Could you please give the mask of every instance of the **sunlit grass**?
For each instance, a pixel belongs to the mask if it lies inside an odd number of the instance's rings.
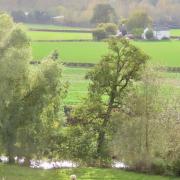
[[[66,32],[51,32],[35,31],[28,31],[27,34],[30,38],[32,40],[48,40],[46,41],[51,40],[92,40],[92,33],[74,33],[70,32],[72,33]]]
[[[103,55],[107,53],[108,51],[108,47],[107,43],[103,42],[61,42],[57,43],[45,42],[34,42],[32,43],[33,53],[34,59],[39,59],[39,60],[46,56],[50,53],[55,49],[57,49],[60,55],[61,59],[65,62],[71,62],[92,63],[98,63]],[[131,42],[135,45],[141,49],[151,57],[151,62],[156,65],[166,66],[179,67],[180,67],[180,41],[174,41],[146,42],[138,41],[136,42]]]
[[[0,176],[1,180],[3,177],[7,180],[68,180],[70,179],[70,175],[75,174],[77,175],[78,180],[180,180],[180,178],[166,177],[149,175],[141,174],[119,170],[113,169],[108,169],[88,168],[67,169],[51,170],[38,170],[22,167],[4,165],[0,165]]]

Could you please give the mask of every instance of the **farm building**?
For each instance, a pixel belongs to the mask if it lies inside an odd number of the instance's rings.
[[[160,40],[165,39],[169,39],[170,37],[170,32],[169,28],[165,27],[156,27],[153,29],[153,33],[154,39]],[[146,28],[143,33],[142,36],[143,39],[147,39],[146,36],[146,34],[149,29],[150,28]]]

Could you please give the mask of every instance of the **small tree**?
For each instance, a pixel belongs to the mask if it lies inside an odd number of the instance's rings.
[[[140,28],[135,28],[137,29],[133,29],[132,32],[135,38],[141,39],[142,37],[142,36],[144,29]]]
[[[146,39],[150,40],[154,38],[154,34],[152,29],[150,29],[145,33]]]
[[[151,18],[150,18],[146,12],[142,11],[136,11],[138,12],[134,12],[130,17],[128,20],[127,25],[128,30],[131,31],[134,29],[143,29],[149,26],[151,26],[152,22]]]

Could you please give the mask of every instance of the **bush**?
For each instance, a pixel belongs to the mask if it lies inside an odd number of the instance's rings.
[[[137,28],[132,30],[132,35],[133,33],[134,37],[139,38],[139,39],[143,37],[142,36],[144,29],[140,28]]]
[[[99,24],[98,27],[100,27],[104,28],[107,34],[110,35],[116,35],[117,33],[118,28],[116,24],[112,23],[106,23],[102,24]]]
[[[99,24],[95,30],[94,29],[93,36],[94,40],[100,40],[110,37],[112,35],[116,35],[117,33],[117,29],[118,29],[116,24],[110,23],[102,23],[100,24]]]
[[[152,29],[150,29],[146,32],[145,37],[146,35],[146,39],[150,40],[154,38],[154,34]]]
[[[99,40],[97,41],[107,38],[107,34],[104,28],[98,28],[94,30],[93,33],[93,39],[95,40]]]
[[[149,169],[149,163],[147,161],[143,160],[139,160],[136,162],[135,163],[133,166],[134,166],[133,169],[137,172],[141,172],[146,173],[144,172],[149,172],[150,167]]]
[[[173,166],[173,171],[176,176],[180,176],[180,157],[178,160],[174,161]]]
[[[167,165],[165,161],[162,159],[159,158],[154,160],[153,161],[151,164],[151,172],[155,174],[161,175],[165,174],[167,169]]]

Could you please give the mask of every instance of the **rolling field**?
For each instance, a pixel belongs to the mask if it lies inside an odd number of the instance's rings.
[[[59,42],[55,43],[45,42],[44,43],[40,42],[34,42],[32,43],[33,53],[34,59],[39,60],[45,57],[55,49],[57,49],[59,52],[61,59],[65,62],[71,62],[92,63],[98,63],[101,58],[101,56],[107,53],[108,51],[107,44],[104,42]],[[180,41],[171,41],[151,42],[147,42],[135,41],[137,42],[132,41],[133,44],[140,48],[148,54],[151,58],[152,63],[156,64],[157,65],[175,67],[180,67]]]
[[[48,40],[46,41],[51,40],[92,40],[92,34],[90,33],[76,33],[60,32],[62,33],[58,32],[46,32],[32,31],[28,31],[27,33],[31,40],[35,41],[36,40]]]
[[[4,165],[0,165],[0,179],[11,180],[46,180],[44,179],[53,180],[68,180],[70,179],[70,175],[75,174],[76,174],[78,180],[180,180],[180,178],[170,177],[157,176],[141,174],[130,172],[128,172],[116,169],[108,169],[88,168],[69,169],[49,170],[43,170],[33,169],[22,167]]]

